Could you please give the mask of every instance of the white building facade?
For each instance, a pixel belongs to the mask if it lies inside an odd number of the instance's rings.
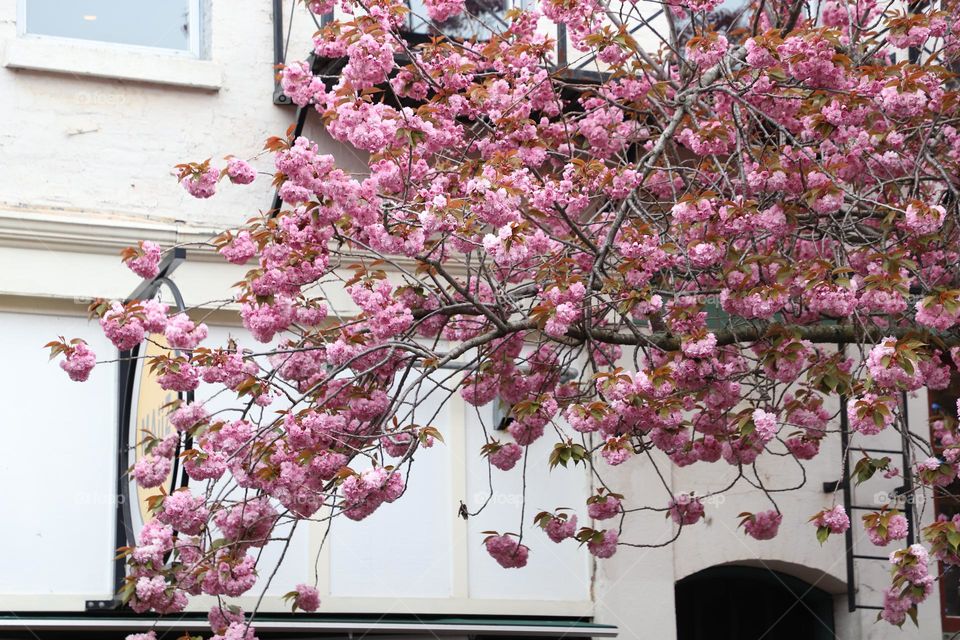
[[[296,116],[293,107],[274,104],[274,6],[253,0],[168,0],[147,16],[117,2],[60,2],[0,0],[0,314],[6,365],[0,369],[5,454],[0,461],[0,511],[6,524],[0,538],[0,635],[45,638],[50,631],[119,630],[121,612],[89,612],[90,603],[113,599],[117,506],[119,384],[116,366],[99,366],[85,385],[72,384],[45,356],[44,343],[60,335],[85,338],[102,359],[115,351],[85,314],[90,299],[126,297],[140,281],[120,265],[118,252],[144,238],[170,245],[202,241],[270,207],[274,193],[266,176],[245,187],[226,184],[212,201],[193,200],[177,183],[172,165],[234,154],[271,173],[270,159],[257,157],[266,137],[283,134]],[[307,626],[315,634],[380,633],[390,637],[606,637],[663,639],[747,638],[716,625],[734,611],[745,620],[759,611],[779,612],[766,622],[773,638],[939,638],[960,625],[955,576],[920,608],[920,629],[875,624],[876,610],[848,611],[847,558],[843,537],[834,536],[821,547],[806,519],[841,498],[823,487],[840,479],[840,445],[835,437],[807,470],[803,487],[785,497],[782,535],[768,543],[748,539],[737,527],[737,513],[762,509],[754,493],[741,488],[707,504],[706,520],[666,547],[655,546],[674,537],[674,524],[660,514],[630,519],[623,537],[654,544],[651,548],[621,548],[612,560],[597,563],[583,550],[537,538],[528,568],[505,572],[483,551],[481,531],[510,529],[519,514],[522,490],[518,473],[496,475],[490,507],[473,519],[458,517],[460,503],[474,509],[489,497],[486,465],[478,453],[483,441],[474,414],[456,400],[446,405],[436,419],[447,441],[419,460],[408,497],[361,524],[337,521],[326,545],[322,526],[299,531],[262,603],[264,616],[288,610],[281,596],[299,582],[317,582],[324,604]],[[220,299],[244,272],[205,250],[192,250],[173,278],[190,307]],[[527,515],[592,492],[586,473],[546,469],[549,444],[540,442],[543,465],[530,471]],[[883,560],[854,559],[854,596],[858,605],[878,605],[889,577]],[[695,469],[672,469],[673,489],[703,493],[723,484],[731,469]],[[286,0],[280,6],[295,60],[315,28],[304,9]],[[348,170],[363,171],[365,160],[329,138],[313,120],[304,131]],[[651,469],[632,464],[611,478],[639,498],[656,486]],[[898,482],[864,484],[853,495],[854,504],[878,507]],[[232,313],[211,311],[212,339],[245,335]],[[761,471],[772,487],[800,483],[799,469],[768,463]],[[909,399],[911,428],[926,436],[929,399],[922,394]],[[887,554],[870,547],[854,512],[854,554]],[[935,511],[933,502],[915,504],[918,517],[929,522]],[[278,618],[260,630],[287,633],[290,619]],[[211,602],[200,599],[190,610],[205,613]],[[256,596],[240,600],[252,609]]]

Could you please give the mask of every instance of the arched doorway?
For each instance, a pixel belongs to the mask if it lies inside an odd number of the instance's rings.
[[[675,587],[678,640],[826,640],[835,638],[832,595],[793,576],[763,568],[739,566],[721,566],[707,569],[680,580]]]

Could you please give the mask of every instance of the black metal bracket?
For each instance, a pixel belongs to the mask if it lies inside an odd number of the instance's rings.
[[[113,599],[111,600],[87,600],[85,603],[85,610],[89,612],[94,611],[113,611],[118,609],[122,606],[122,602],[118,599]]]

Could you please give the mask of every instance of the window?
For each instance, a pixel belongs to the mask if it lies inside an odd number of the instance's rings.
[[[409,33],[427,36],[441,34],[460,40],[475,38],[482,41],[490,38],[493,33],[501,31],[507,24],[505,17],[507,10],[512,6],[520,6],[519,0],[514,0],[515,4],[507,0],[465,0],[465,11],[440,23],[432,23],[428,20],[426,8],[423,0],[406,0],[411,11],[408,15],[408,27]]]
[[[101,42],[163,50],[167,52],[202,57],[201,36],[202,31],[201,0],[69,0],[20,0],[19,25],[22,34],[50,36],[80,40]]]
[[[742,41],[744,34],[740,32],[746,27],[754,4],[743,0],[723,0],[716,8],[705,17],[705,22],[698,19],[696,27],[691,21],[689,16],[676,20],[676,26],[681,53],[686,42],[697,32],[702,32],[705,25],[722,35],[732,42]]]

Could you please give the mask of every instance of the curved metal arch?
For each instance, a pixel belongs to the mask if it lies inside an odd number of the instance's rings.
[[[138,365],[141,349],[138,345],[129,350],[120,350],[118,360],[118,405],[116,503],[115,545],[117,549],[135,544],[135,536],[128,470],[131,462],[130,447],[131,415]],[[178,314],[186,311],[183,297],[177,285],[170,277],[175,269],[186,260],[186,249],[176,246],[162,260],[156,277],[144,281],[125,299],[126,303],[153,299],[163,286],[169,291]],[[180,453],[192,446],[192,438],[188,435],[177,445],[168,493],[189,485],[189,476],[179,467]],[[114,561],[114,590],[119,593],[126,577],[126,564],[124,558],[118,556]],[[106,610],[119,608],[123,603],[115,596],[113,600],[87,600],[86,605],[87,610]],[[178,394],[178,398],[191,404],[195,399],[194,391]]]

